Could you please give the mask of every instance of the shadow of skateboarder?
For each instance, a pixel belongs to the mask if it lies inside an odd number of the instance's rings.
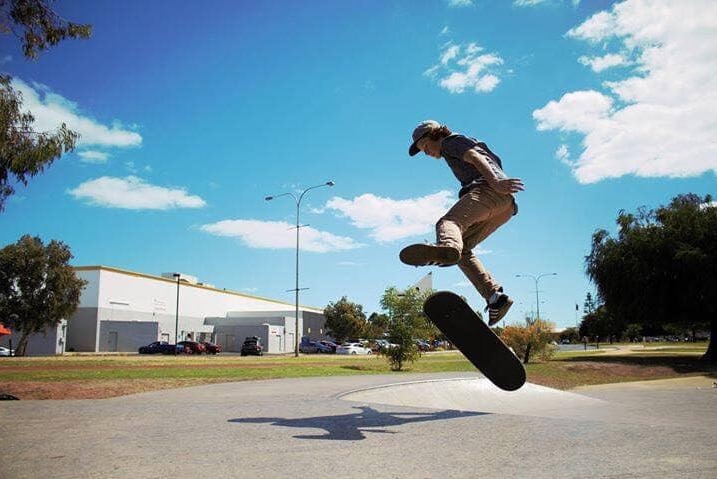
[[[366,406],[353,407],[361,411],[350,414],[291,419],[271,417],[261,418],[239,418],[227,420],[233,423],[261,424],[266,423],[277,426],[305,429],[323,429],[327,434],[307,434],[292,436],[298,439],[349,440],[362,440],[366,438],[365,433],[378,433],[393,434],[398,433],[385,428],[412,423],[452,419],[483,415],[483,413],[448,410],[436,412],[381,412]]]

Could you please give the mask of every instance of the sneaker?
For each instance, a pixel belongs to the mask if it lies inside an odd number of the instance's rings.
[[[489,315],[489,320],[488,322],[489,326],[493,326],[501,320],[506,314],[514,302],[509,296],[499,291],[499,295],[495,302],[488,304],[485,309]]]
[[[438,266],[449,266],[457,264],[460,258],[460,253],[458,249],[450,246],[427,244],[414,244],[402,249],[399,256],[401,261],[405,264],[413,266],[425,266],[429,265]]]

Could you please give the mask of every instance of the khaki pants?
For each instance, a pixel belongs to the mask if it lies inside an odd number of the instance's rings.
[[[512,195],[503,195],[496,192],[489,186],[485,185],[467,192],[437,223],[436,227],[437,243],[457,248],[462,253],[458,266],[482,296],[488,301],[492,294],[500,289],[499,285],[471,250],[475,247],[506,222],[515,214],[515,203]]]

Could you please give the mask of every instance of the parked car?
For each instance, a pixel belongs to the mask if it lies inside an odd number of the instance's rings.
[[[430,344],[427,341],[418,339],[415,342],[419,350],[419,351],[423,352],[430,351],[432,348]]]
[[[326,340],[322,340],[318,342],[330,349],[329,353],[335,353],[338,346],[337,344],[331,341]]]
[[[9,349],[5,347],[0,347],[0,356],[14,356],[15,352],[14,350]]]
[[[392,343],[387,340],[383,339],[379,339],[375,341],[375,343],[379,350],[384,351],[385,351],[392,348],[397,346],[397,344]]]
[[[155,341],[146,346],[143,346],[138,349],[139,354],[174,354],[178,351],[178,347],[165,341]]]
[[[318,353],[325,353],[325,354],[334,352],[330,346],[325,345],[318,341],[303,340],[300,344],[299,349],[301,353],[309,354]]]
[[[255,336],[253,337],[247,337],[243,344],[240,352],[241,356],[252,355],[263,356],[263,349],[260,338]]]
[[[193,341],[183,341],[176,343],[184,348],[184,353],[189,354],[201,354],[205,352],[205,346],[201,343]]]
[[[204,347],[207,354],[216,354],[222,352],[222,346],[211,342],[203,342]]]
[[[312,341],[310,341],[302,340],[302,341],[299,346],[299,350],[301,353],[308,354],[318,353],[318,346],[316,342]]]
[[[364,355],[368,355],[372,354],[371,349],[365,347],[360,343],[345,343],[337,347],[336,354],[346,354],[355,355],[359,354]]]

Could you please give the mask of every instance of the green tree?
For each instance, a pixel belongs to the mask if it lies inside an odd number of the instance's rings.
[[[364,330],[364,336],[368,339],[374,340],[383,338],[388,329],[389,319],[387,315],[374,312],[368,318],[366,326]]]
[[[22,112],[22,95],[12,87],[12,78],[7,75],[0,75],[0,213],[4,210],[5,200],[15,193],[12,183],[17,182],[27,185],[28,179],[42,172],[64,153],[74,150],[79,134],[69,130],[65,124],[58,126],[55,131],[40,132],[33,130],[34,117],[30,112]],[[12,33],[21,39],[25,58],[36,59],[41,51],[46,50],[67,38],[89,38],[92,29],[91,25],[83,25],[70,22],[62,18],[51,8],[47,0],[0,0],[0,32],[7,34]]]
[[[53,240],[46,247],[40,238],[24,235],[17,243],[9,245],[0,250],[0,317],[9,319],[8,326],[15,331],[21,332],[16,354],[25,355],[29,335],[44,331],[49,326],[55,326],[63,319],[69,318],[76,310],[79,304],[81,292],[87,282],[76,277],[73,267],[69,265],[72,255],[69,248],[61,242]]]
[[[576,327],[568,327],[560,333],[559,338],[562,341],[568,341],[571,343],[575,343],[579,342],[580,338],[579,329]]]
[[[388,287],[381,299],[381,306],[386,311],[389,319],[388,330],[391,342],[396,345],[385,352],[392,370],[400,371],[406,363],[411,363],[418,359],[420,354],[414,339],[435,337],[438,330],[427,320],[422,308],[425,300],[431,292],[421,292],[413,288],[403,291],[393,287]]]
[[[616,238],[612,238],[606,230],[598,230],[593,235],[591,252],[586,258],[586,271],[596,285],[605,305],[618,323],[642,325],[645,329],[655,329],[674,321],[695,328],[700,326],[711,329],[711,340],[704,359],[713,363],[717,362],[717,347],[714,340],[717,332],[717,209],[709,195],[704,198],[691,194],[676,196],[669,205],[650,210],[641,207],[636,214],[621,212],[616,220],[620,230]]]
[[[599,305],[596,309],[584,316],[579,329],[581,337],[594,338],[598,346],[601,339],[611,342],[611,338],[614,330],[618,329],[615,322],[613,322],[604,305]]]
[[[36,59],[40,52],[47,50],[51,47],[68,38],[79,38],[86,39],[90,37],[92,32],[92,26],[88,24],[80,24],[68,21],[60,16],[49,6],[50,2],[46,0],[0,0],[0,32],[7,34],[12,33],[21,40],[24,54],[28,59]]]
[[[78,137],[77,133],[70,131],[64,123],[55,132],[36,132],[32,130],[34,118],[30,112],[21,113],[22,95],[12,88],[10,76],[0,75],[0,213],[4,210],[5,200],[15,192],[12,185],[13,181],[27,185],[28,179],[40,173],[65,152],[73,151]]]
[[[348,338],[355,337],[360,337],[363,333],[367,323],[365,314],[363,311],[363,306],[349,301],[345,295],[339,301],[330,303],[324,310],[324,315],[326,318],[326,327],[332,337],[339,342],[342,342]]]
[[[627,324],[624,334],[625,338],[630,341],[635,341],[639,340],[642,335],[642,326],[634,323]]]
[[[593,298],[592,293],[588,292],[585,299],[583,307],[583,314],[585,315],[593,313],[596,310],[597,306],[595,301]]]

